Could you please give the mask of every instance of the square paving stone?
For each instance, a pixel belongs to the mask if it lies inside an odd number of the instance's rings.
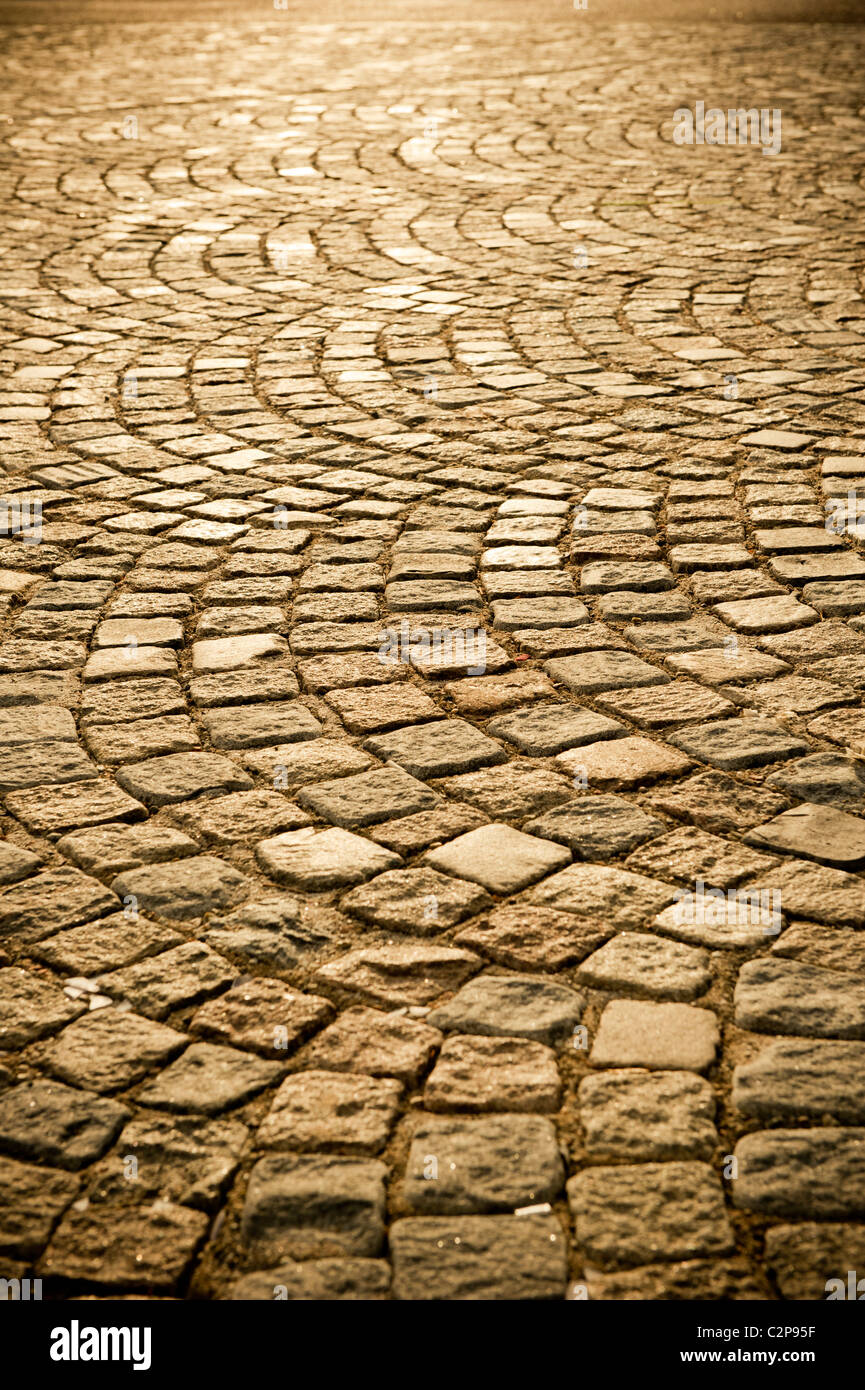
[[[626,731],[622,725],[595,712],[566,703],[552,704],[537,705],[496,718],[488,726],[490,733],[511,743],[522,752],[533,757],[548,756],[564,750],[600,740],[617,737]]]
[[[774,721],[743,716],[739,718],[718,720],[710,723],[690,726],[675,731],[668,735],[669,741],[693,757],[727,771],[759,767],[778,760],[810,752],[808,744]]]
[[[638,561],[612,560],[608,561],[597,561],[584,565],[581,572],[580,587],[584,593],[604,593],[614,590],[623,590],[643,592],[656,592],[675,588],[675,581],[669,569],[661,563],[652,561]]]
[[[762,636],[768,633],[784,632],[810,625],[818,620],[818,614],[815,609],[798,601],[791,595],[787,594],[715,604],[714,612],[737,631]]]
[[[584,961],[577,972],[576,979],[581,984],[613,993],[653,999],[692,1000],[707,990],[711,983],[708,952],[677,944],[646,933],[621,932]]]
[[[443,872],[478,883],[492,893],[507,894],[524,888],[571,861],[570,851],[552,843],[500,823],[480,827],[424,855],[426,863]]]
[[[636,1301],[643,1302],[674,1301],[753,1301],[762,1298],[762,1289],[745,1260],[735,1257],[728,1260],[689,1260],[664,1264],[657,1263],[606,1274],[589,1269],[585,1275],[589,1300],[596,1301]]]
[[[579,780],[581,786],[595,788],[627,789],[668,776],[681,774],[692,766],[690,758],[665,744],[639,736],[629,736],[591,744],[559,754],[556,760],[559,766]]]
[[[370,829],[370,837],[380,844],[405,858],[422,850],[439,844],[485,823],[485,816],[466,805],[442,802],[432,810],[418,813],[383,823]]]
[[[117,1202],[91,1203],[81,1209],[76,1202],[62,1219],[38,1268],[40,1276],[94,1285],[113,1291],[143,1290],[149,1295],[174,1293],[208,1231],[208,1216],[183,1206],[161,1200],[149,1206]]]
[[[763,653],[739,645],[734,651],[733,647],[702,651],[674,653],[667,657],[665,664],[672,672],[689,676],[710,686],[733,685],[767,679],[789,671],[789,665]]]
[[[648,1003],[626,1000],[613,1000],[604,1008],[590,1057],[591,1064],[598,1067],[643,1067],[651,1069],[705,1071],[714,1062],[720,1036],[717,1018],[712,1011],[681,1003]]]
[[[272,1060],[281,1061],[284,1053],[294,1048],[330,1019],[334,1011],[329,1001],[319,996],[298,992],[278,979],[243,979],[218,998],[209,1001],[196,1011],[189,1026],[193,1034],[213,1041],[256,1052]]]
[[[310,823],[309,815],[297,807],[281,792],[264,790],[252,790],[215,798],[209,797],[172,808],[169,813],[172,819],[206,843],[225,848],[245,840],[257,840],[265,836],[300,828]]]
[[[347,741],[323,737],[294,744],[283,744],[259,750],[250,750],[243,755],[244,763],[254,771],[263,774],[277,790],[291,792],[306,785],[362,772],[374,765],[373,758]]]
[[[756,873],[770,869],[777,860],[770,856],[748,848],[737,841],[729,841],[691,826],[679,828],[653,839],[630,854],[625,866],[629,869],[691,884],[700,877],[705,883],[725,889]]]
[[[260,842],[256,849],[256,857],[263,870],[279,882],[310,892],[322,892],[363,882],[379,873],[403,865],[399,856],[361,837],[339,828],[323,831],[305,829],[280,835]]]
[[[640,726],[652,729],[687,721],[725,717],[736,712],[736,705],[702,686],[685,680],[677,680],[667,686],[649,689],[623,690],[599,696],[598,701],[604,708],[621,715]]]
[[[198,848],[194,841],[177,830],[146,823],[138,825],[111,824],[75,831],[64,836],[58,843],[58,850],[84,870],[113,877],[127,870],[170,860],[178,860],[197,853]]]
[[[145,1111],[137,1115],[123,1130],[115,1152],[103,1161],[102,1167],[123,1169],[127,1156],[137,1160],[136,1191],[200,1209],[211,1210],[216,1206],[239,1165],[241,1152],[249,1136],[247,1127],[233,1120],[203,1120],[200,1115],[162,1115]]]
[[[396,1221],[391,1228],[390,1241],[394,1270],[393,1297],[403,1301],[493,1301],[547,1301],[563,1299],[567,1274],[566,1241],[560,1223],[552,1216],[441,1217],[409,1218]]]
[[[0,935],[12,935],[17,942],[35,942],[59,929],[76,925],[116,910],[119,905],[116,895],[108,891],[96,880],[74,869],[64,867],[40,873],[0,893]]]
[[[554,971],[578,962],[595,950],[612,934],[613,928],[600,921],[583,921],[569,913],[523,904],[514,907],[499,906],[486,918],[470,924],[455,937],[456,944],[478,952],[499,964],[517,970]]]
[[[39,1162],[74,1171],[92,1163],[110,1146],[129,1114],[126,1107],[112,1100],[90,1094],[53,1081],[35,1080],[13,1087],[0,1095],[0,1150],[17,1158]]]
[[[569,1201],[575,1220],[577,1241],[587,1259],[605,1268],[724,1255],[734,1250],[734,1238],[725,1212],[723,1191],[718,1176],[706,1162],[671,1162],[588,1168],[567,1183]]]
[[[571,799],[574,794],[572,785],[561,772],[546,769],[531,761],[516,759],[506,765],[445,779],[439,783],[437,789],[483,811],[486,815],[498,821],[518,819],[537,814]]]
[[[137,1096],[139,1104],[173,1112],[191,1111],[215,1114],[245,1102],[278,1080],[283,1071],[283,1064],[264,1060],[232,1048],[196,1042],[190,1045],[184,1054],[170,1065],[156,1078],[141,1088]]]
[[[783,922],[780,910],[780,895],[754,893],[748,888],[722,890],[701,886],[699,882],[694,892],[680,892],[675,901],[655,918],[653,925],[657,931],[678,941],[722,950],[765,946],[782,930]]]
[[[785,765],[767,778],[768,785],[799,800],[829,804],[854,812],[865,806],[865,769],[859,760],[834,753],[817,753]]]
[[[55,740],[45,740],[39,743],[17,744],[0,751],[0,792],[9,792],[44,785],[48,783],[57,784],[91,781],[99,775],[96,766],[76,744]]]
[[[759,1032],[780,1033],[811,1037],[833,1037],[843,1039],[865,1039],[865,982],[855,973],[829,969],[792,960],[772,958],[760,958],[745,963],[740,971],[735,993],[735,1015],[737,1026]]]
[[[441,799],[424,784],[398,766],[387,766],[355,775],[313,784],[302,789],[298,795],[298,802],[324,819],[348,829],[355,829],[393,818],[405,816],[432,809]]]
[[[112,881],[112,890],[128,904],[131,898],[138,907],[157,916],[175,920],[195,920],[216,909],[224,909],[247,897],[252,888],[252,881],[230,865],[212,856],[197,855],[168,864],[147,865],[124,872]]]
[[[859,1225],[836,1223],[809,1223],[794,1225],[775,1225],[767,1230],[765,1240],[765,1259],[784,1299],[794,1301],[824,1301],[831,1297],[832,1291],[842,1297],[849,1297],[848,1271],[853,1271],[855,1288],[852,1296],[862,1300],[858,1271],[865,1267],[865,1230]],[[843,1294],[835,1286],[830,1290],[831,1279],[841,1279]]]
[[[260,632],[250,635],[239,635],[195,640],[192,644],[192,670],[194,676],[242,670],[284,658],[289,651],[284,637],[275,632]]]
[[[105,1092],[123,1089],[136,1083],[150,1071],[177,1055],[187,1044],[187,1036],[168,1027],[115,1008],[100,1008],[67,1027],[43,1052],[44,1060],[54,1075],[73,1086]]]
[[[0,1162],[0,1254],[30,1262],[40,1254],[60,1216],[76,1195],[79,1180],[66,1173],[34,1166],[3,1158]]]
[[[591,1157],[642,1160],[711,1159],[719,1139],[714,1121],[716,1105],[711,1084],[688,1071],[647,1072],[639,1069],[622,1069],[585,1077],[579,1085],[578,1097],[587,1150]]]
[[[753,828],[745,837],[747,843],[762,849],[793,853],[833,866],[852,869],[861,867],[865,860],[865,819],[828,806],[806,802],[787,810],[767,823]]]
[[[266,1301],[270,1300],[305,1301],[386,1301],[390,1295],[391,1273],[389,1264],[385,1260],[348,1258],[310,1260],[278,1266],[269,1271],[260,1271],[244,1275],[232,1285],[230,1296],[231,1301]]]
[[[292,671],[285,667],[271,665],[255,667],[247,671],[224,672],[214,675],[193,678],[190,682],[189,691],[192,702],[201,708],[272,701],[290,700],[299,694],[298,682]]]
[[[813,1129],[775,1129],[748,1134],[735,1145],[734,1155],[738,1162],[738,1177],[731,1187],[735,1206],[775,1216],[843,1220],[865,1216],[865,1128],[823,1128]],[[845,1271],[837,1271],[844,1278]]]
[[[529,975],[496,975],[486,974],[468,982],[450,1000],[427,1015],[427,1022],[443,1031],[492,1036],[522,1037],[545,1043],[552,1043],[568,1035],[579,1021],[586,999],[565,984]]]
[[[114,970],[183,943],[183,936],[164,925],[154,923],[140,916],[131,918],[119,912],[93,922],[65,930],[43,940],[28,949],[32,957],[62,971],[81,977],[88,977]]]
[[[360,1154],[375,1154],[384,1147],[397,1117],[403,1086],[398,1080],[323,1070],[306,1070],[288,1077],[283,1081],[257,1134],[257,1144],[264,1149],[291,1150],[300,1152],[333,1151]]]
[[[493,602],[494,626],[506,630],[516,630],[528,627],[564,627],[581,625],[589,620],[590,614],[586,606],[574,598],[550,596],[546,597],[537,596],[530,598],[501,599]]]
[[[357,949],[322,967],[317,973],[317,978],[374,1003],[388,1005],[396,1008],[427,1005],[447,991],[456,989],[482,965],[480,959],[471,952],[426,943],[412,946],[394,945]]]
[[[544,668],[553,680],[559,681],[577,694],[588,695],[629,687],[641,687],[666,684],[670,679],[662,670],[643,661],[628,651],[585,651],[578,655],[554,658],[544,663]]]
[[[529,833],[567,845],[577,858],[585,860],[605,860],[627,852],[646,840],[663,833],[665,823],[648,815],[637,806],[620,797],[600,795],[574,798],[565,805],[554,809],[538,819],[528,822],[525,828]]]
[[[132,795],[149,805],[156,807],[178,803],[205,792],[228,792],[252,788],[252,779],[235,763],[220,754],[205,752],[189,752],[155,758],[123,767],[117,774],[117,781]]]
[[[412,726],[368,739],[364,746],[381,759],[394,761],[415,777],[422,779],[444,777],[507,761],[504,748],[462,719],[443,719],[433,723]]]
[[[445,1039],[437,1062],[424,1090],[424,1105],[427,1110],[446,1113],[462,1111],[477,1112],[505,1111],[543,1113],[556,1111],[559,1107],[561,1087],[554,1051],[540,1043],[507,1037],[487,1037],[455,1035]]]
[[[421,1021],[397,1012],[389,1013],[354,1005],[342,1013],[305,1048],[302,1061],[311,1067],[338,1072],[356,1072],[376,1076],[392,1076],[408,1084],[415,1084],[427,1070],[442,1040],[442,1033]]]
[[[818,1122],[827,1114],[844,1123],[861,1124],[865,1119],[865,1097],[862,1093],[861,1079],[865,1065],[865,1042],[827,1042],[808,1039],[785,1039],[772,1043],[753,1060],[734,1069],[732,1103],[744,1115],[754,1115],[766,1120],[785,1119],[793,1121],[804,1114]]]
[[[618,928],[640,926],[674,898],[674,889],[662,882],[610,866],[589,864],[574,864],[530,891],[528,901],[534,905],[548,906]]]
[[[341,902],[342,909],[382,929],[404,931],[423,936],[435,934],[492,905],[492,901],[486,892],[469,882],[464,882],[426,867],[390,871],[351,891]]]
[[[325,701],[334,708],[349,732],[359,735],[388,731],[424,719],[434,720],[443,717],[443,712],[430,697],[413,684],[407,681],[376,687],[330,691]]]
[[[0,847],[0,886],[5,886],[19,881],[27,877],[37,869],[41,867],[42,861],[39,856],[7,842],[1,842]]]
[[[330,948],[334,943],[333,934],[323,923],[301,922],[298,901],[285,897],[247,903],[226,916],[212,917],[209,930],[202,937],[206,944],[222,955],[239,962],[242,969],[265,968],[270,972],[291,970],[308,964],[308,958]]]
[[[234,973],[223,959],[202,942],[190,941],[155,956],[151,956],[100,977],[98,981],[100,989],[113,997],[128,1001],[137,1011],[156,1019],[162,1019],[175,1009],[199,1002],[221,991],[234,979]]]
[[[83,1012],[83,1006],[67,997],[55,983],[16,966],[0,970],[0,1048],[11,1050],[21,1048],[36,1040],[56,1032]]]
[[[136,821],[144,818],[147,813],[141,802],[129,796],[114,784],[101,781],[92,781],[67,785],[49,784],[32,791],[22,791],[6,796],[6,808],[34,834],[47,834],[112,821]]]
[[[536,1115],[513,1115],[475,1118],[435,1117],[420,1120],[414,1129],[401,1194],[403,1205],[411,1211],[425,1214],[482,1213],[500,1211],[556,1200],[564,1183],[564,1168],[552,1121]]]
[[[287,1257],[305,1259],[326,1256],[376,1256],[381,1253],[385,1236],[385,1165],[379,1161],[324,1155],[283,1155],[261,1158],[252,1169],[242,1215],[242,1240],[259,1265]]]
[[[322,732],[322,726],[305,705],[300,700],[271,704],[267,703],[208,709],[200,716],[214,748],[249,748],[279,744],[288,744],[318,737]]]
[[[182,688],[176,680],[164,679],[140,679],[86,687],[82,690],[80,702],[80,717],[83,728],[100,724],[124,723],[132,720],[185,714],[186,706]]]
[[[721,835],[732,832],[741,832],[784,809],[788,802],[787,798],[752,782],[740,782],[715,771],[705,771],[696,774],[680,784],[655,792],[651,800],[652,808],[678,819],[692,821],[703,830]]]

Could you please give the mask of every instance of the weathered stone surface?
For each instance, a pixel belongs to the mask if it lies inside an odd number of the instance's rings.
[[[427,1082],[424,1092],[424,1106],[433,1112],[454,1112],[523,1111],[539,1113],[553,1112],[558,1108],[561,1090],[554,1052],[541,1044],[512,1038],[467,1036],[456,1034],[445,1040],[435,1067]]]
[[[858,1285],[858,1271],[865,1266],[865,1234],[861,1226],[836,1223],[808,1223],[793,1225],[774,1225],[767,1230],[765,1241],[766,1260],[784,1299],[796,1301],[822,1301],[839,1292],[837,1285],[829,1286],[829,1280],[842,1280],[843,1297],[849,1297],[848,1271],[854,1271],[855,1298],[862,1299]]]
[[[129,1205],[119,1202],[91,1203],[79,1211],[74,1203],[62,1219],[37,1270],[42,1276],[85,1282],[117,1293],[128,1289],[173,1294],[206,1234],[208,1219],[204,1214],[170,1202],[157,1201],[150,1205]]]
[[[256,849],[256,856],[263,870],[279,882],[305,891],[318,892],[350,886],[364,881],[377,874],[400,866],[403,862],[397,855],[361,837],[336,827],[325,831],[306,829],[286,833],[260,842]]]
[[[379,1161],[320,1155],[277,1155],[260,1159],[252,1169],[242,1216],[242,1239],[258,1263],[286,1258],[307,1258],[319,1256],[377,1256],[382,1250],[385,1231],[385,1165]]]
[[[394,929],[422,936],[433,935],[490,906],[493,902],[487,893],[475,885],[425,867],[389,871],[354,889],[342,899],[342,909],[368,923],[386,929]]]
[[[478,883],[491,893],[508,894],[526,887],[570,862],[570,851],[541,838],[518,831],[504,824],[495,823],[469,832],[441,847],[428,852],[425,859],[433,868]]]
[[[838,1220],[861,1217],[865,1211],[865,1130],[823,1127],[819,1129],[776,1129],[748,1134],[736,1144],[734,1155],[738,1162],[738,1177],[732,1187],[733,1202],[737,1206],[769,1215]]]
[[[587,1259],[604,1269],[666,1260],[671,1261],[728,1254],[734,1247],[733,1235],[725,1213],[722,1187],[711,1166],[700,1162],[671,1162],[591,1168],[572,1178],[567,1185],[569,1202],[575,1219],[577,1241]]]
[[[280,1061],[288,1050],[293,1049],[332,1017],[333,1009],[328,1000],[316,995],[300,993],[279,981],[271,979],[246,979],[238,982],[218,998],[209,1001],[197,1010],[190,1023],[190,1030],[200,1037],[259,1053],[271,1060]]]
[[[332,1258],[307,1260],[300,1263],[281,1264],[268,1271],[261,1271],[243,1276],[231,1287],[230,1298],[234,1301],[286,1300],[291,1301],[381,1301],[389,1298],[392,1271],[386,1261],[373,1259]]]
[[[551,1120],[532,1115],[507,1115],[465,1119],[437,1117],[419,1121],[413,1133],[402,1191],[402,1201],[410,1211],[425,1214],[482,1213],[509,1210],[556,1199],[564,1182],[564,1170]]]
[[[690,1072],[669,1071],[649,1072],[638,1069],[621,1069],[585,1077],[579,1087],[578,1096],[588,1152],[595,1158],[626,1158],[631,1160],[710,1159],[718,1142],[714,1119],[716,1106],[713,1091],[708,1082]]]
[[[763,958],[747,962],[740,971],[735,994],[736,1023],[759,1032],[784,1033],[803,1036],[857,1039],[865,1038],[865,983],[856,975],[790,960]]]
[[[737,1067],[734,1072],[732,1102],[742,1113],[767,1119],[792,1118],[804,1115],[818,1119],[828,1114],[847,1123],[862,1123],[865,1118],[865,1100],[861,1093],[860,1081],[865,1060],[865,1042],[828,1042],[796,1039],[779,1041],[772,1044],[750,1062]]]
[[[282,1083],[257,1134],[257,1143],[260,1148],[306,1152],[334,1152],[372,1154],[383,1149],[397,1116],[402,1087],[398,1080],[329,1071],[305,1070],[289,1077]]]
[[[408,1301],[495,1300],[550,1300],[563,1298],[567,1271],[565,1238],[559,1222],[551,1216],[413,1217],[394,1222],[391,1233],[394,1274],[393,1290],[395,1298]]]
[[[713,1062],[720,1037],[717,1019],[712,1011],[680,1003],[648,1003],[614,1000],[604,1008],[590,1057],[591,1063],[599,1067],[645,1067],[653,1069],[705,1071]]]
[[[44,1054],[48,1067],[60,1080],[85,1089],[108,1092],[126,1088],[182,1051],[188,1041],[183,1033],[128,1012],[122,1012],[114,1008],[104,1008],[87,1015],[65,1029],[46,1049]]]
[[[77,1193],[79,1181],[67,1173],[0,1158],[0,1254],[29,1261],[38,1256],[46,1244],[58,1219]]]
[[[565,984],[532,976],[486,974],[466,983],[452,999],[429,1014],[428,1021],[434,1026],[448,1032],[519,1036],[545,1042],[556,1041],[570,1032],[579,1020],[585,1003],[584,998]]]
[[[97,1159],[111,1144],[129,1114],[125,1106],[112,1100],[94,1096],[55,1081],[37,1080],[13,1087],[0,1095],[0,1150],[16,1158],[44,1163],[76,1172]]]
[[[303,1059],[309,1066],[340,1072],[359,1072],[374,1076],[392,1076],[408,1084],[415,1084],[428,1068],[442,1039],[441,1033],[420,1020],[408,1017],[400,1010],[389,1013],[357,1005],[345,1010],[336,1021],[322,1031],[304,1051]]]
[[[322,966],[316,978],[376,1004],[389,1004],[395,1007],[427,1005],[444,992],[456,989],[482,965],[480,959],[471,952],[430,944],[409,946],[399,945],[364,948],[350,951],[332,963]]]
[[[178,1060],[172,1063],[153,1081],[144,1086],[137,1095],[140,1104],[170,1111],[199,1111],[211,1115],[243,1103],[277,1080],[282,1072],[282,1064],[262,1060],[231,1048],[202,1043],[193,1043]]]
[[[54,984],[37,975],[16,967],[0,970],[0,1047],[10,1050],[20,1048],[37,1039],[56,1032],[66,1024],[77,1018],[83,1010],[83,1005],[70,999]]]
[[[654,999],[691,1000],[706,991],[711,984],[708,952],[672,943],[646,933],[622,932],[606,943],[584,961],[576,973],[577,982],[614,993]]]

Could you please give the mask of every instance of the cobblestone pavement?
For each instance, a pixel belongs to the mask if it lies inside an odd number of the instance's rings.
[[[567,10],[556,23],[287,25],[278,13],[228,24],[9,30],[3,111],[2,444],[6,484],[0,658],[0,996],[0,1246],[3,1274],[41,1277],[47,1295],[133,1293],[205,1298],[824,1298],[827,1279],[865,1268],[865,819],[865,528],[865,314],[862,273],[862,29],[594,26]],[[696,104],[781,110],[782,150],[675,144],[673,112]]]

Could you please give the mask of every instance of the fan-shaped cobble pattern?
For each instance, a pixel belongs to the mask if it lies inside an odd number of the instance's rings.
[[[2,233],[0,644],[0,1251],[3,1274],[41,1276],[47,1293],[215,1298],[824,1298],[825,1281],[865,1262],[865,935],[865,550],[862,30],[599,26],[566,11],[560,23],[289,25],[276,13],[258,21],[7,30]],[[674,113],[697,105],[780,112],[781,146],[677,144]]]

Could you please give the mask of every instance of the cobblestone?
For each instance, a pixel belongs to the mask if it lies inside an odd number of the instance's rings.
[[[34,1273],[52,1297],[143,1295],[216,1300],[562,1300],[574,1284],[594,1299],[819,1299],[863,1254],[865,927],[865,318],[861,282],[861,27],[609,23],[576,10],[321,21],[271,8],[171,17],[155,2],[145,17],[4,27],[8,99],[0,123],[0,469],[0,1274]],[[781,149],[681,147],[671,137],[679,91],[702,99],[784,107]]]

